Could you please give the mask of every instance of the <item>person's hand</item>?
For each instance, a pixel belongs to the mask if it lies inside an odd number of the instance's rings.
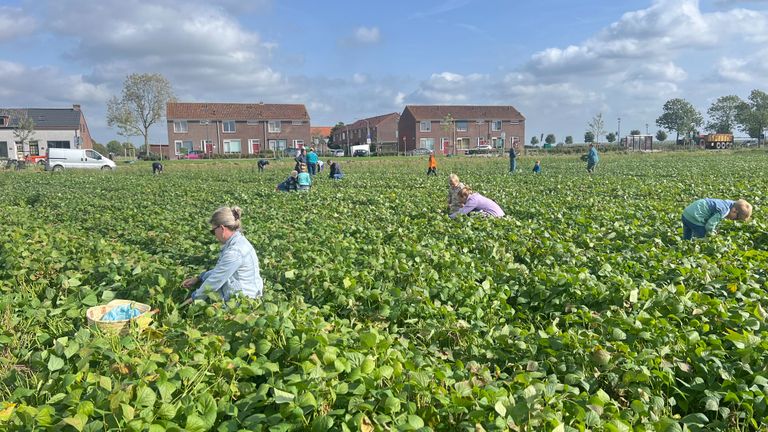
[[[192,287],[198,283],[200,278],[196,276],[191,278],[186,279],[182,282],[182,286],[186,288],[188,288]]]

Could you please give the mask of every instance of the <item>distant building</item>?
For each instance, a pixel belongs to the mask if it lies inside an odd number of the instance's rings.
[[[84,115],[81,110],[80,105],[76,104],[69,108],[38,108],[0,109],[0,159],[16,159],[20,160],[30,156],[38,156],[45,155],[48,148],[72,148],[93,149],[93,142]],[[23,144],[15,141],[14,132],[23,116],[29,118],[34,122],[34,132],[27,142]]]
[[[391,153],[395,154],[398,140],[398,123],[401,115],[397,113],[391,113],[358,120],[348,125],[338,128],[333,136],[333,141],[336,146],[345,149],[354,146],[367,144],[370,137],[370,150],[379,153]]]
[[[328,143],[330,139],[330,134],[332,127],[326,126],[321,126],[317,127],[310,127],[311,141],[311,146],[315,148],[318,152],[322,153],[328,151]]]
[[[440,154],[457,154],[480,148],[509,149],[512,143],[519,144],[523,143],[525,138],[525,117],[512,106],[422,105],[407,105],[399,119],[399,151],[405,152],[419,148],[425,148]]]
[[[168,154],[164,155],[170,159],[177,159],[194,150],[210,155],[236,155],[245,156],[259,153],[265,150],[284,150],[288,148],[302,148],[310,144],[310,117],[304,105],[296,104],[269,104],[261,103],[249,104],[227,103],[192,103],[170,102],[167,106]]]

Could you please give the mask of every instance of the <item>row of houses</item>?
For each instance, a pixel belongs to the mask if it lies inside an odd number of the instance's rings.
[[[250,155],[268,151],[279,151],[313,146],[320,147],[329,140],[338,148],[348,149],[361,145],[370,145],[372,151],[383,153],[402,153],[421,148],[444,154],[454,154],[478,148],[487,149],[508,149],[511,145],[521,143],[525,136],[525,117],[512,106],[407,105],[402,113],[391,113],[360,119],[335,129],[333,136],[329,136],[331,127],[312,129],[309,115],[304,105],[277,104],[189,103],[172,102],[167,107],[168,147],[156,149],[172,159],[182,157],[191,152],[225,155]]]
[[[525,117],[512,106],[407,105],[401,113],[390,113],[359,119],[340,127],[311,127],[309,113],[303,104],[229,103],[195,103],[171,102],[166,106],[168,144],[152,144],[149,151],[162,154],[165,159],[179,159],[193,153],[237,157],[304,148],[312,146],[326,151],[329,141],[348,152],[354,146],[369,145],[371,151],[387,154],[405,153],[417,149],[426,149],[441,154],[454,154],[476,149],[508,149],[511,145],[521,143],[525,135]],[[0,111],[0,158],[22,158],[44,154],[48,148],[93,148],[93,142],[84,116],[78,104],[69,109],[13,109]],[[26,142],[19,142],[13,134],[23,117],[34,121],[34,135]]]
[[[79,105],[73,105],[72,108],[58,109],[42,109],[38,108],[8,109],[0,110],[0,159],[16,159],[20,160],[30,157],[45,155],[48,148],[93,148],[93,141],[85,117]],[[25,119],[33,120],[34,132],[26,142],[19,141],[14,133]]]

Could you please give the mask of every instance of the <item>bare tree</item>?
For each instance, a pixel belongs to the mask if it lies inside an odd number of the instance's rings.
[[[133,136],[144,136],[144,148],[149,149],[148,131],[151,126],[161,120],[165,115],[166,103],[176,100],[170,82],[160,74],[131,74],[126,78],[120,98],[113,96],[107,103],[107,122],[110,127],[118,127],[120,135],[128,137]]]
[[[600,137],[604,135],[605,133],[604,125],[604,121],[601,113],[598,113],[592,120],[588,125],[589,129],[593,134],[595,141],[595,143],[599,146]]]
[[[451,114],[449,113],[441,119],[441,127],[447,136],[452,139],[452,145],[453,149],[452,153],[455,154],[456,149],[455,148],[455,133],[454,120]],[[449,136],[451,131],[453,131],[454,137]]]

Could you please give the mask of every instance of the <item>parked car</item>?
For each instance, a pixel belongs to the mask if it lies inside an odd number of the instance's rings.
[[[408,152],[409,155],[414,156],[424,155],[428,155],[432,152],[430,149],[426,148],[417,148]]]
[[[364,157],[369,156],[370,152],[368,150],[362,149],[358,149],[354,151],[353,156],[354,157]]]
[[[194,151],[190,151],[187,155],[183,155],[181,159],[191,159],[189,160],[196,159],[202,159],[204,156],[203,152],[199,150],[192,150]]]
[[[24,159],[26,163],[30,165],[33,164],[45,165],[46,161],[46,156],[44,155],[27,155]]]
[[[331,149],[329,152],[331,157],[343,157],[344,155],[344,150],[342,149]]]
[[[66,168],[82,168],[93,169],[112,170],[116,168],[115,162],[91,149],[74,149],[48,148],[47,161],[45,168],[46,171],[60,171]]]

